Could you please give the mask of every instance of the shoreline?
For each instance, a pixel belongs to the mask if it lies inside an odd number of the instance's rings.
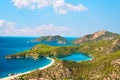
[[[0,79],[1,80],[9,80],[14,79],[20,76],[31,72],[37,70],[37,69],[36,69],[22,73],[11,76],[3,78]],[[45,69],[53,65],[55,61],[54,60],[54,59],[48,57],[46,58],[52,60],[50,61],[52,62],[47,65],[43,67],[39,68],[37,68],[40,70]]]

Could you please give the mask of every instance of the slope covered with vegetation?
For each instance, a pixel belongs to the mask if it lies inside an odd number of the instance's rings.
[[[82,52],[88,53],[88,54],[93,56],[93,59],[90,61],[83,61],[79,63],[71,61],[62,61],[56,60],[56,63],[54,65],[47,69],[43,70],[37,70],[29,74],[24,75],[18,78],[21,80],[36,79],[37,79],[41,78],[49,80],[51,79],[54,80],[67,80],[71,79],[76,80],[119,80],[120,78],[120,67],[119,69],[120,63],[120,54],[119,39],[113,39],[109,41],[106,41],[104,40],[92,43],[88,42],[83,44],[80,45],[82,46],[79,46],[77,51],[79,52],[83,51]],[[108,51],[109,51],[109,54],[105,52]],[[101,48],[102,46],[102,50]],[[112,47],[113,46],[115,47]]]
[[[56,63],[52,66],[44,70],[37,70],[33,72],[32,72],[29,74],[24,75],[19,77],[19,80],[37,79],[42,78],[42,79],[51,80],[67,80],[71,79],[76,80],[119,80],[120,78],[120,67],[119,69],[120,63],[120,51],[117,51],[117,52],[110,54],[92,54],[94,57],[94,59],[90,61],[84,61],[79,63],[68,61],[60,61],[56,60]]]
[[[33,51],[38,51],[37,55],[39,52],[40,54],[42,53],[42,56],[54,56],[55,62],[56,63],[52,66],[46,69],[42,70],[37,70],[28,74],[20,76],[19,79],[20,80],[36,79],[51,80],[67,80],[71,79],[76,80],[120,80],[120,39],[119,34],[114,33],[110,33],[108,37],[108,32],[106,35],[106,30],[104,34],[104,31],[102,33],[100,32],[97,33],[97,36],[94,37],[94,39],[93,41],[91,40],[83,42],[79,42],[77,43],[81,45],[71,46],[63,46],[65,47],[56,46],[52,47],[54,46],[43,45],[43,48],[42,45],[38,45],[32,48],[28,54],[29,54]],[[63,55],[67,55],[73,52],[83,52],[88,54],[89,55],[93,56],[93,59],[89,61],[83,61],[78,63],[73,61],[61,61],[55,58],[58,56]],[[47,49],[48,51],[52,51],[50,55],[47,53],[43,53],[39,51],[41,51],[45,49]],[[103,37],[103,33],[104,35],[106,37]],[[54,50],[55,52],[55,53],[53,52]],[[102,39],[101,37],[102,34]],[[94,34],[96,34],[95,32]],[[92,37],[91,39],[93,39]],[[95,38],[96,37],[96,40]],[[100,40],[97,40],[98,39]],[[57,51],[59,52],[56,52]],[[64,53],[66,54],[63,54]]]
[[[77,51],[78,49],[78,47],[76,46],[51,46],[43,44],[40,44],[35,46],[29,50],[22,52],[21,52],[17,54],[10,55],[6,56],[7,59],[16,58],[26,58],[31,57],[35,59],[38,59],[40,57],[44,57],[42,56],[49,57],[56,57],[65,56]]]
[[[55,35],[57,36],[43,36],[39,38],[37,38],[34,40],[32,41],[35,42],[54,42],[60,44],[66,44],[67,42],[67,40],[63,37],[59,35]]]
[[[95,42],[90,43],[92,42],[88,42],[81,44],[80,48],[81,47],[80,51],[81,49],[82,53],[84,50],[84,52],[93,53],[97,53],[101,54],[99,53],[104,54],[108,53],[106,54],[111,53],[118,51],[119,49],[120,51],[120,38],[115,38],[111,40],[103,40]]]
[[[110,32],[109,31],[101,30],[99,31],[98,31],[92,34],[88,34],[82,37],[77,39],[78,40],[74,40],[74,43],[77,44],[81,44],[87,42],[94,42],[104,40],[111,40],[120,36],[119,34]]]

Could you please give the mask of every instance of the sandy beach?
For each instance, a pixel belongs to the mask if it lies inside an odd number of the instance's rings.
[[[24,73],[21,73],[16,75],[10,76],[9,77],[1,78],[0,80],[10,80],[15,78],[24,74],[26,74],[31,72],[35,70],[31,70],[32,71],[24,72]],[[51,59],[51,58],[46,58],[51,60],[51,63],[45,66],[38,69],[41,70],[47,68],[53,65],[55,61],[54,61],[54,59]],[[36,70],[36,69],[35,69]]]

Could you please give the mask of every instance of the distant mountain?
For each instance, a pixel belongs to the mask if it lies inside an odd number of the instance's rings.
[[[120,34],[114,33],[108,31],[102,30],[103,31],[98,31],[92,34],[85,35],[85,36],[74,41],[75,44],[80,44],[82,48],[81,47],[81,51],[85,51],[86,53],[86,51],[92,53],[112,53],[117,51],[120,50]]]
[[[110,32],[109,31],[102,30],[95,32],[96,33],[86,35],[81,38],[78,39],[74,41],[75,44],[79,44],[87,42],[94,42],[102,40],[112,40],[112,39],[117,37],[120,36],[119,34]]]
[[[63,37],[59,35],[55,35],[57,36],[43,36],[39,38],[37,38],[34,40],[32,41],[37,42],[54,42],[60,44],[66,44],[67,42],[67,40]]]

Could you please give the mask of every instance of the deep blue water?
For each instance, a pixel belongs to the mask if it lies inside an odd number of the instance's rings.
[[[37,60],[29,59],[31,58],[27,59],[13,59],[9,60],[5,59],[5,56],[10,54],[14,54],[19,52],[27,50],[38,44],[41,44],[37,42],[29,42],[32,40],[38,37],[0,37],[0,78],[2,78],[8,76],[8,74],[13,73],[19,73],[29,71],[29,70],[33,70],[37,68],[42,67],[50,63],[52,61],[45,58],[41,58]],[[65,46],[65,45],[53,43],[44,43],[47,44],[55,46]],[[70,41],[75,39],[76,38],[69,37],[65,38],[68,39]],[[71,45],[71,42],[67,43],[69,44],[65,44],[67,45]]]
[[[85,60],[86,61],[87,60],[91,60],[93,58],[89,56],[82,53],[74,53],[70,55],[59,59],[64,60],[66,60],[78,62]]]
[[[26,50],[27,50],[36,45],[37,44],[39,43],[27,42],[29,41],[35,38],[36,37],[0,37],[0,78],[8,76],[8,74],[13,73],[18,73],[25,72],[31,70],[33,70],[37,68],[42,67],[50,63],[52,61],[50,60],[45,58],[41,58],[37,60],[29,59],[31,58],[27,59],[13,59],[9,60],[5,59],[5,56],[11,54],[12,54]]]

